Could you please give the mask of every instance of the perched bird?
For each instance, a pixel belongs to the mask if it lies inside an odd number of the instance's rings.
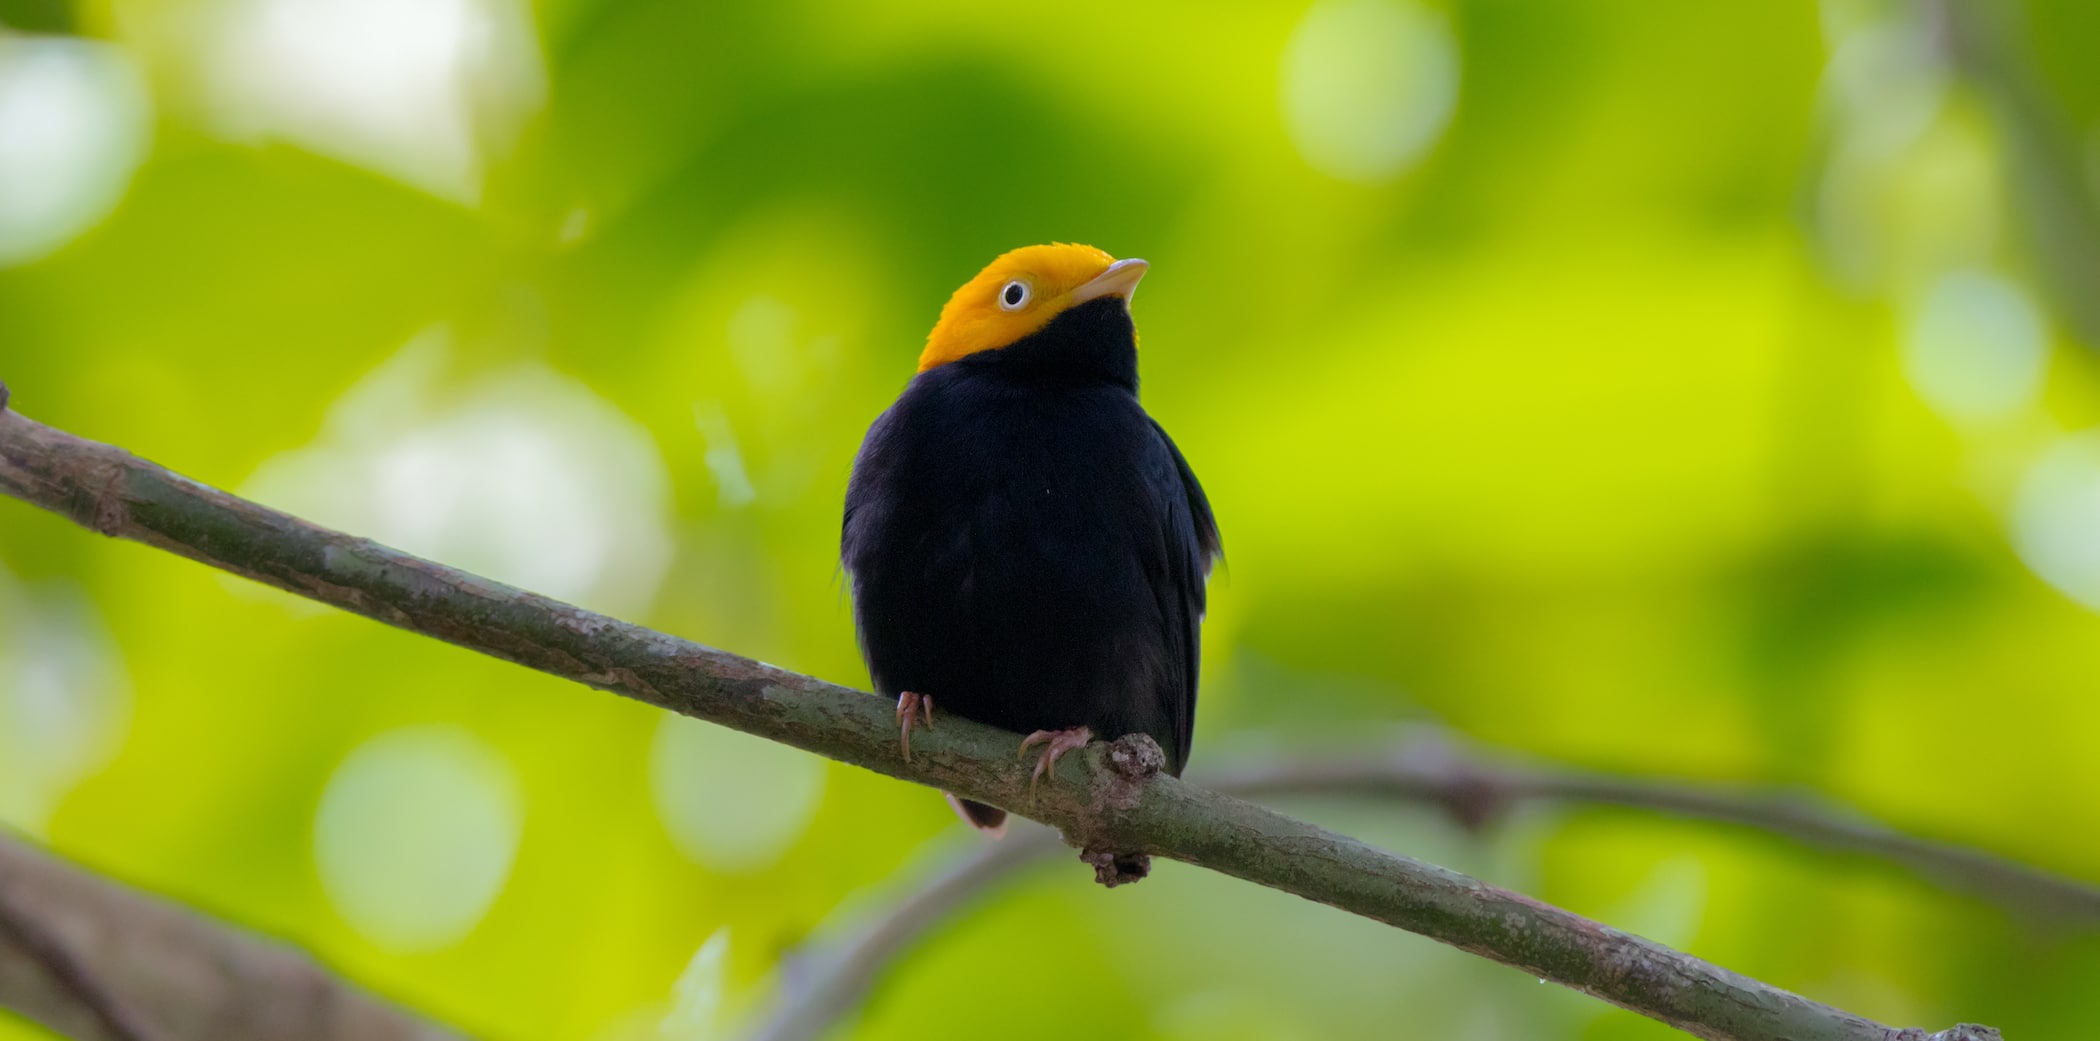
[[[1207,574],[1222,548],[1211,508],[1187,461],[1138,401],[1137,339],[1128,304],[1147,262],[1115,258],[1090,246],[1059,244],[1021,248],[1002,255],[952,295],[928,339],[915,375],[897,401],[872,424],[857,457],[845,501],[841,559],[851,579],[860,644],[878,692],[895,696],[905,759],[913,727],[939,710],[1025,734],[1020,753],[1042,744],[1035,777],[1046,775],[1064,752],[1133,732],[1153,736],[1178,775],[1189,755],[1197,690],[1199,625],[1205,610]],[[1005,810],[948,796],[966,822],[995,834],[1004,827]]]

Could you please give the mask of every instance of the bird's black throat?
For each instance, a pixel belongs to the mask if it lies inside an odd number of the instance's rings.
[[[1063,385],[1110,383],[1136,393],[1138,385],[1135,329],[1124,297],[1105,296],[1068,308],[1039,330],[1004,348],[976,352],[951,364],[968,369],[996,374],[1029,385]]]

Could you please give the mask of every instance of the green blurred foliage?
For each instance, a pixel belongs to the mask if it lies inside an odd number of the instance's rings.
[[[2075,551],[2045,537],[2065,508],[2100,534],[2100,515],[2036,483],[2041,459],[2082,480],[2071,435],[2100,415],[2096,359],[2047,313],[2012,217],[2020,182],[1988,105],[1931,61],[1920,11],[1895,0],[1708,4],[1387,0],[1139,5],[719,5],[650,0],[375,2],[370,16],[510,58],[416,74],[420,43],[389,34],[270,62],[223,41],[244,31],[343,32],[356,3],[285,0],[0,4],[0,23],[84,34],[143,91],[140,161],[92,220],[0,268],[0,369],[21,412],[279,505],[793,669],[863,684],[834,553],[841,493],[859,435],[902,385],[945,294],[1004,248],[1066,239],[1153,261],[1139,302],[1146,400],[1204,477],[1230,557],[1215,581],[1196,762],[1373,741],[1406,721],[1436,720],[1486,744],[1609,771],[1807,786],[1898,826],[2098,879],[2100,627]],[[493,1038],[701,1038],[764,1006],[797,944],[922,873],[955,824],[930,793],[719,735],[670,731],[654,712],[231,581],[162,552],[101,540],[17,504],[0,504],[1,817],[92,865],[303,945],[384,994]],[[1665,1037],[1664,1028],[1413,937],[1178,865],[1111,895],[1069,863],[1032,872],[940,931],[890,976],[845,1035],[1195,1038]],[[2072,1036],[2100,1021],[2100,938],[1759,835],[1602,810],[1531,811],[1479,838],[1415,808],[1306,803],[1293,809],[1887,1022],[1989,1021],[2016,1037]],[[2033,2],[2036,76],[2082,158],[2100,118],[2090,2]],[[1940,332],[1930,305],[1959,271],[1988,276],[1970,321]],[[1455,58],[1454,104],[1381,34]],[[1405,119],[1429,129],[1420,151],[1381,137]],[[1320,122],[1298,126],[1279,99],[1297,89]],[[371,921],[364,900],[410,916],[406,932]],[[327,117],[360,90],[398,103]]]

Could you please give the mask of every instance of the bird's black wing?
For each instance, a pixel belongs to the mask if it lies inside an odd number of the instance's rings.
[[[891,505],[884,494],[895,468],[894,408],[879,415],[872,424],[855,459],[846,494],[841,532],[841,563],[849,573],[857,571]]]
[[[1173,735],[1172,747],[1166,748],[1171,769],[1178,774],[1187,761],[1191,746],[1199,677],[1200,627],[1207,606],[1206,581],[1213,562],[1222,555],[1222,543],[1211,508],[1194,473],[1167,433],[1155,421],[1150,424],[1156,443],[1146,477],[1161,520],[1159,566],[1153,577],[1167,651],[1167,690],[1161,691]]]
[[[912,515],[916,498],[904,484],[900,469],[908,447],[901,435],[909,402],[902,399],[873,422],[857,455],[849,481],[841,531],[841,564],[852,585],[856,634],[874,686],[879,693],[894,695],[897,691],[886,671],[896,665],[897,648],[911,645],[894,630],[900,625],[909,625],[910,613],[900,610],[896,595],[882,595],[896,588],[896,571],[909,568],[909,561],[900,561],[899,534],[910,529],[918,518]]]

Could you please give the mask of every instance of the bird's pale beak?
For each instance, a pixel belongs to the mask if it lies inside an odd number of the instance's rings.
[[[1137,284],[1148,270],[1148,263],[1142,259],[1131,258],[1116,261],[1103,272],[1074,290],[1072,294],[1072,303],[1079,304],[1102,296],[1113,295],[1120,296],[1128,300],[1133,294]]]

